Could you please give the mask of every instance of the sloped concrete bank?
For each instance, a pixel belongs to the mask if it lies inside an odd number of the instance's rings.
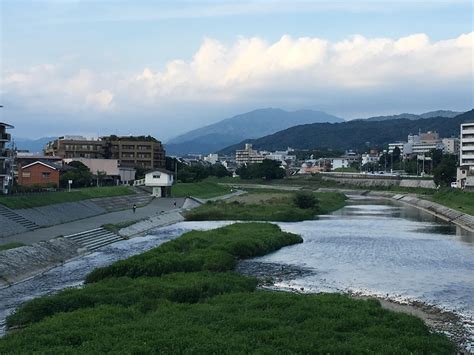
[[[391,197],[393,199],[405,203],[423,210],[437,217],[460,226],[469,231],[474,232],[474,216],[452,209],[437,203],[419,198],[415,196],[408,195],[402,194],[398,194]]]
[[[474,216],[461,212],[431,201],[426,200],[410,194],[395,194],[391,192],[385,191],[357,190],[331,188],[321,188],[317,191],[326,192],[340,192],[349,195],[372,196],[386,198],[404,203],[422,210],[448,222],[455,224],[470,232],[474,232]]]
[[[0,289],[41,274],[74,258],[90,253],[91,251],[83,247],[78,243],[66,236],[36,243],[31,245],[7,250],[0,252]],[[196,207],[206,202],[193,198],[187,198],[184,203],[182,208],[179,208],[151,216],[119,231],[119,235],[125,238],[138,237],[153,229],[169,225],[185,220],[181,213],[185,211]],[[237,193],[227,196],[232,197]]]
[[[85,250],[78,244],[71,240],[66,238],[59,238],[37,243],[33,245],[26,246],[5,250],[0,252],[0,288],[4,288],[42,273],[69,260],[84,254]]]

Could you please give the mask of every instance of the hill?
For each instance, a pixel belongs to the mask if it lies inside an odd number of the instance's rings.
[[[280,109],[271,108],[267,108],[253,111],[235,116],[201,128],[193,130],[168,141],[165,146],[168,154],[179,154],[194,153],[205,154],[217,151],[231,144],[237,143],[245,139],[258,138],[297,125],[319,122],[343,122],[343,119],[326,113],[321,111],[305,110],[300,110],[291,112]]]
[[[404,113],[396,115],[382,116],[378,116],[362,119],[364,118],[358,120],[379,121],[397,119],[403,119],[416,120],[424,118],[442,117],[446,117],[451,118],[462,114],[462,112],[458,112],[447,110],[439,110],[435,111],[432,111],[417,115],[417,114]]]
[[[49,142],[57,138],[55,137],[45,137],[37,139],[20,138],[14,137],[14,140],[18,150],[27,150],[32,153],[37,153],[42,152],[45,145]]]
[[[474,122],[474,109],[452,118],[441,117],[421,118],[416,120],[404,119],[395,119],[379,121],[356,120],[340,123],[318,123],[295,126],[267,136],[252,140],[247,140],[235,145],[229,146],[218,153],[225,154],[234,153],[236,149],[242,149],[245,142],[253,143],[255,149],[268,150],[284,149],[289,146],[298,149],[313,149],[324,148],[345,150],[350,149],[365,151],[368,146],[381,148],[392,142],[406,140],[408,134],[420,131],[438,131],[442,137],[458,136],[461,122]]]

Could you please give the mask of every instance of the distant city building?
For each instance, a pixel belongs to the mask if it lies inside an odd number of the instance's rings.
[[[296,162],[297,158],[295,154],[290,154],[294,152],[294,149],[290,148],[287,148],[287,150],[281,151],[270,152],[264,155],[266,159],[272,159],[270,160],[280,161],[282,164],[282,166],[293,166]]]
[[[447,155],[448,154],[458,155],[460,150],[460,139],[458,138],[442,138],[442,143],[444,147],[444,151]]]
[[[5,123],[0,122],[0,194],[8,194],[10,190],[11,186],[13,182],[13,151],[6,146],[11,140],[11,135],[5,130],[14,128],[13,126]]]
[[[252,144],[245,144],[245,148],[242,150],[236,150],[236,161],[237,165],[247,164],[258,163],[262,163],[265,158],[264,156],[257,151],[252,149]]]
[[[59,182],[61,166],[62,165],[53,163],[40,161],[35,161],[35,162],[19,167],[18,178],[18,185],[23,186],[30,186],[53,187],[59,187]]]
[[[208,156],[204,157],[204,161],[209,162],[211,164],[215,164],[219,161],[219,157],[218,154],[209,154]]]
[[[161,143],[153,137],[135,136],[124,137],[112,136],[102,137],[98,139],[87,139],[81,136],[65,136],[48,143],[45,148],[45,155],[50,156],[58,156],[64,159],[75,158],[102,159],[117,159],[121,167],[139,167],[147,169],[161,168],[165,168],[165,152]]]
[[[431,150],[435,149],[444,150],[445,148],[441,139],[439,139],[439,133],[429,131],[425,133],[419,133],[419,135],[409,134],[407,138],[407,142],[401,142],[389,143],[388,148],[388,154],[392,154],[397,147],[400,151],[401,155],[404,158],[408,157],[412,155],[417,155],[429,153]]]

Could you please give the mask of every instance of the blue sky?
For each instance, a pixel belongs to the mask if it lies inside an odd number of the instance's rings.
[[[472,45],[473,10],[471,1],[195,1],[43,1],[1,0],[1,100],[4,106],[0,119],[15,124],[17,135],[36,137],[49,134],[82,133],[87,135],[140,133],[145,129],[164,140],[189,129],[256,108],[273,106],[288,109],[310,108],[323,110],[348,118],[400,112],[421,112],[434,109],[466,110],[472,108]]]

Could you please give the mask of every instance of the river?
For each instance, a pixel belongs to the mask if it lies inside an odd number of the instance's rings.
[[[257,262],[288,265],[311,271],[280,282],[275,286],[285,289],[302,289],[306,292],[343,292],[377,296],[399,301],[420,301],[460,315],[470,325],[474,316],[474,234],[440,220],[413,207],[381,199],[352,196],[347,206],[340,210],[315,220],[291,223],[277,223],[283,230],[299,234],[303,237],[304,243],[284,248],[274,253],[253,260]],[[193,229],[205,230],[219,227],[231,222],[183,222],[157,229],[145,237],[131,239],[108,246],[92,254],[75,259],[36,277],[0,291],[0,323],[20,304],[35,297],[54,293],[62,289],[81,285],[86,274],[93,269],[150,249]]]

